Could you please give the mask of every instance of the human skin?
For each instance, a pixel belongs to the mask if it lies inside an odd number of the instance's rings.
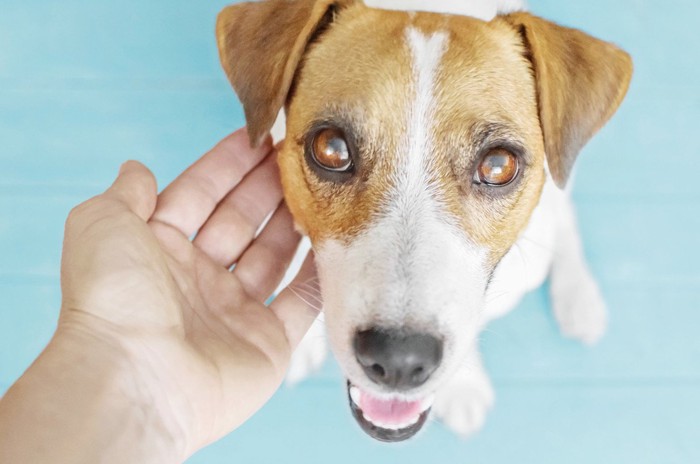
[[[251,149],[246,131],[242,129],[223,140],[158,195],[154,175],[134,160],[123,164],[118,177],[110,189],[73,209],[66,223],[61,270],[62,305],[57,330],[45,350],[0,401],[0,462],[40,462],[44,463],[181,462],[202,447],[229,433],[256,412],[281,385],[292,351],[317,315],[315,308],[297,296],[294,285],[303,285],[307,296],[315,271],[312,257],[308,257],[296,279],[268,306],[264,305],[281,280],[300,240],[281,195],[276,162],[276,151],[269,140],[259,148]],[[269,213],[275,212],[257,239],[256,231]]]

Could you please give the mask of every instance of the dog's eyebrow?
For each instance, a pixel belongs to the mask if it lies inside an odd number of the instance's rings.
[[[506,123],[498,122],[481,122],[473,125],[470,131],[472,149],[472,153],[479,154],[485,150],[500,147],[505,148],[525,158],[526,163],[529,158],[528,152],[517,131],[514,127]]]
[[[516,131],[508,125],[498,122],[483,122],[472,125],[471,138],[476,149],[489,145],[496,144],[500,142],[513,142],[517,141]]]

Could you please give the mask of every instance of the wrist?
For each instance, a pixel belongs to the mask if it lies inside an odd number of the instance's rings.
[[[168,411],[148,382],[146,368],[138,363],[129,352],[106,333],[84,329],[73,324],[62,323],[55,336],[42,354],[0,401],[0,462],[181,462],[184,458],[184,440],[174,421],[168,421]]]

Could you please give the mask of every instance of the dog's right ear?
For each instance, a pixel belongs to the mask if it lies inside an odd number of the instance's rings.
[[[259,145],[270,130],[289,93],[295,73],[309,42],[318,30],[330,23],[337,8],[350,4],[354,0],[268,0],[259,2],[240,3],[226,7],[217,17],[216,34],[221,63],[244,108],[250,139],[254,146]]]

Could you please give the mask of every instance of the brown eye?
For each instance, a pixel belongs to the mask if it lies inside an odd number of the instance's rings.
[[[518,160],[515,155],[502,148],[497,148],[489,152],[482,160],[475,174],[475,182],[493,186],[503,186],[508,184],[514,180],[518,172]]]
[[[349,171],[353,165],[348,146],[348,144],[342,131],[334,128],[326,128],[318,132],[315,136],[312,145],[312,153],[314,161],[323,168],[330,171],[339,172]]]

